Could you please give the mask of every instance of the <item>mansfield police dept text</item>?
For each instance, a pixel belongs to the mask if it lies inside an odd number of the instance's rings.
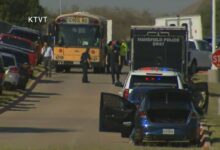
[[[152,45],[155,46],[164,46],[166,42],[172,43],[176,43],[180,42],[180,38],[174,37],[166,37],[168,38],[160,37],[156,37],[158,38],[154,37],[154,38],[150,37],[147,37],[143,38],[137,38],[137,41],[140,42],[152,42]]]

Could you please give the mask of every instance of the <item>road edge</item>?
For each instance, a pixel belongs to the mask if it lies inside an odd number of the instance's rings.
[[[2,114],[7,111],[11,108],[15,106],[26,98],[28,94],[30,94],[32,91],[36,86],[43,76],[44,76],[45,72],[43,71],[44,72],[40,72],[38,76],[37,76],[35,80],[32,81],[32,83],[30,83],[30,85],[25,93],[24,93],[20,96],[17,97],[16,100],[15,100],[11,103],[1,108],[0,109],[0,114]]]

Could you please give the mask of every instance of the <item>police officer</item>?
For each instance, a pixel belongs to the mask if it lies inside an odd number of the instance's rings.
[[[111,48],[112,42],[111,40],[105,47],[105,51],[106,61],[106,67],[105,65],[107,73],[110,73],[110,56],[109,56],[112,50]]]
[[[44,66],[45,68],[47,78],[48,76],[51,77],[52,75],[52,66],[53,52],[52,47],[49,46],[47,42],[44,42],[44,45],[42,49],[41,53],[43,57]]]
[[[88,81],[88,68],[91,68],[91,64],[90,60],[91,58],[89,52],[89,48],[87,48],[85,52],[82,54],[81,59],[82,70],[83,72],[82,83],[88,83],[91,81]]]
[[[112,84],[120,83],[120,75],[119,71],[120,61],[121,61],[120,59],[119,48],[117,44],[113,45],[113,42],[110,46],[111,51],[109,55],[107,56],[107,60],[109,57],[110,61],[111,72],[112,80]],[[115,74],[116,76],[117,82],[115,82]]]

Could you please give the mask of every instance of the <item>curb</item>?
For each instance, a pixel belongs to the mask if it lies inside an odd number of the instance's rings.
[[[30,94],[32,90],[36,87],[37,84],[41,79],[45,73],[46,72],[41,72],[40,74],[32,83],[28,88],[28,89],[25,93],[20,96],[18,96],[18,98],[11,103],[6,106],[2,108],[0,108],[0,114],[2,114],[11,108],[15,106],[26,98],[28,94]]]

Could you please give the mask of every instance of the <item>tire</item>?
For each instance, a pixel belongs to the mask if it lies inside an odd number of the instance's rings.
[[[191,65],[190,67],[190,71],[192,75],[193,74],[197,73],[198,70],[197,66],[197,62],[194,60]]]
[[[2,95],[3,91],[2,85],[0,88],[0,95]]]
[[[66,67],[65,70],[66,73],[70,73],[71,67]]]
[[[63,71],[63,70],[60,66],[56,66],[55,68],[55,72],[58,73]]]
[[[105,73],[105,67],[94,67],[93,70],[94,73]]]
[[[140,129],[136,129],[134,138],[133,139],[134,145],[138,146],[143,144],[141,133],[141,130]]]
[[[128,138],[129,137],[131,132],[130,132],[126,130],[122,130],[121,135],[122,138]]]

